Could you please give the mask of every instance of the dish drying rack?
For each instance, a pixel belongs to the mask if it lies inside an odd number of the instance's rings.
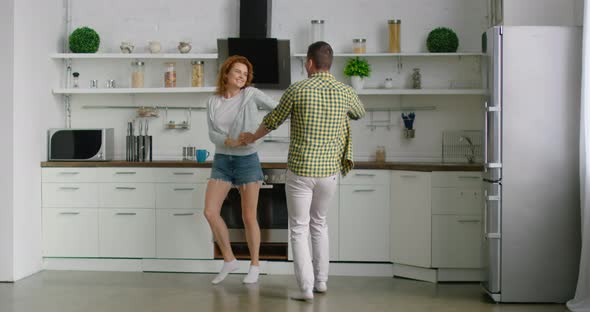
[[[483,132],[478,130],[455,130],[451,131],[443,131],[442,136],[442,162],[456,162],[479,163],[483,162],[483,147],[482,143],[483,139]]]

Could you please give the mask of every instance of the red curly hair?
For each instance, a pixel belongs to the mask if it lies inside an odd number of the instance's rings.
[[[217,80],[217,88],[215,94],[218,95],[223,95],[227,89],[225,77],[229,72],[232,68],[235,63],[239,63],[243,64],[247,67],[248,71],[248,76],[245,84],[243,88],[250,86],[253,78],[253,67],[246,57],[235,55],[227,58],[223,64],[222,64],[218,73]]]

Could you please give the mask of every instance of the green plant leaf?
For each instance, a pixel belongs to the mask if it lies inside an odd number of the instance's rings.
[[[100,44],[100,38],[96,31],[88,27],[80,27],[75,30],[70,34],[69,39],[69,44],[70,50],[74,53],[93,53],[97,52]]]
[[[369,77],[371,72],[371,67],[367,60],[357,57],[355,58],[348,59],[344,69],[344,75],[348,77],[354,76],[365,77]]]
[[[436,53],[452,52],[456,52],[458,48],[459,44],[459,40],[457,35],[452,29],[444,27],[438,27],[430,32],[427,38],[426,44],[429,52]]]

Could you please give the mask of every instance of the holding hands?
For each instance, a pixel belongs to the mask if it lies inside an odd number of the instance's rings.
[[[248,144],[239,139],[237,140],[235,140],[229,137],[225,139],[224,144],[225,146],[232,147],[238,147],[245,146]]]

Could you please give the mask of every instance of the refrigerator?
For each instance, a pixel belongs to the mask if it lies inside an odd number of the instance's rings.
[[[484,82],[488,91],[484,99],[484,211],[482,255],[483,263],[482,286],[495,302],[549,302],[562,303],[574,297],[579,265],[581,240],[580,234],[579,135],[582,35],[580,27],[499,26],[488,29],[482,41],[484,52]]]

